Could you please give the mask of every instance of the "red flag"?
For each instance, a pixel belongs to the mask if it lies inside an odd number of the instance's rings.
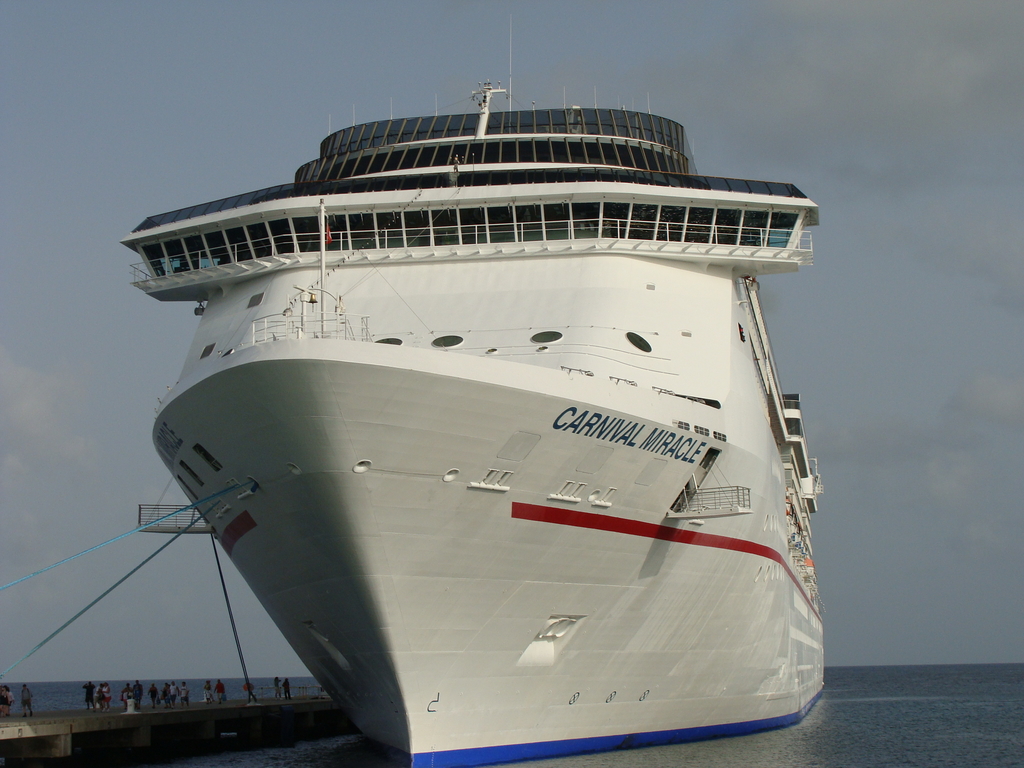
[[[329,223],[325,220],[325,230],[326,228],[325,237],[325,241],[327,245],[330,245],[333,241],[332,233],[330,229]]]

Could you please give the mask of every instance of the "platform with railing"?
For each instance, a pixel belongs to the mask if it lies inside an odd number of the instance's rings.
[[[683,492],[678,501],[667,514],[668,517],[677,518],[720,517],[751,513],[750,489],[742,486],[727,486]]]
[[[146,526],[143,532],[149,532],[175,534],[183,532],[188,533],[213,533],[212,528],[197,509],[190,509],[171,515],[175,510],[180,509],[180,505],[138,504],[138,527]]]

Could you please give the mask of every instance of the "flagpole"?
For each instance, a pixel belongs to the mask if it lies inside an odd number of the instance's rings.
[[[319,212],[320,254],[319,260],[320,276],[320,294],[321,336],[323,338],[326,332],[325,299],[326,255],[326,215],[324,199],[320,199]]]

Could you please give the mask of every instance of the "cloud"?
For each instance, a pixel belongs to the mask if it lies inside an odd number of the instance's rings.
[[[952,399],[951,407],[965,415],[968,419],[979,418],[995,424],[1016,429],[1024,429],[1024,376],[1003,376],[985,373],[976,375],[964,384]]]
[[[4,453],[26,458],[49,457],[55,456],[63,459],[82,460],[88,456],[89,440],[74,433],[68,419],[73,405],[80,396],[78,378],[65,372],[48,373],[17,364],[4,347],[0,346],[0,432],[3,437]]]

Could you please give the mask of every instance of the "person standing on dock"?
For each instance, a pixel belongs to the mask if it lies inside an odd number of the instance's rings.
[[[82,686],[85,691],[85,708],[88,709],[95,710],[94,694],[96,687],[90,680],[89,682]]]
[[[32,693],[27,684],[23,684],[21,691],[21,704],[23,712],[23,717],[29,716],[29,717],[33,716],[32,703]]]
[[[10,715],[10,709],[13,704],[13,695],[8,686],[4,685],[0,688],[0,716],[6,717]]]
[[[180,689],[175,681],[172,687],[170,693],[171,708],[175,708],[180,694]]]
[[[222,681],[218,679],[214,690],[216,694],[218,704],[223,703],[226,699],[226,690],[224,685]]]
[[[273,685],[275,693],[275,698],[279,699],[282,697],[281,682],[279,677],[275,676],[273,681]]]
[[[152,707],[154,710],[156,707],[157,699],[159,695],[159,691],[154,681],[148,690],[148,693],[151,699]]]
[[[132,692],[130,684],[126,682],[125,686],[121,690],[120,695],[120,699],[122,703],[123,707],[123,711],[128,712],[128,701],[132,696]]]
[[[141,711],[141,701],[143,694],[143,687],[138,679],[136,680],[132,689],[133,698],[136,703],[136,712]]]
[[[187,708],[190,707],[189,698],[189,689],[186,681],[183,681],[181,685],[180,692],[180,699],[183,707]]]
[[[285,678],[283,682],[283,686],[284,698],[290,700],[291,698],[291,688],[289,679]]]
[[[210,704],[213,700],[213,695],[212,688],[210,679],[206,681],[203,687],[203,699],[205,704]]]

